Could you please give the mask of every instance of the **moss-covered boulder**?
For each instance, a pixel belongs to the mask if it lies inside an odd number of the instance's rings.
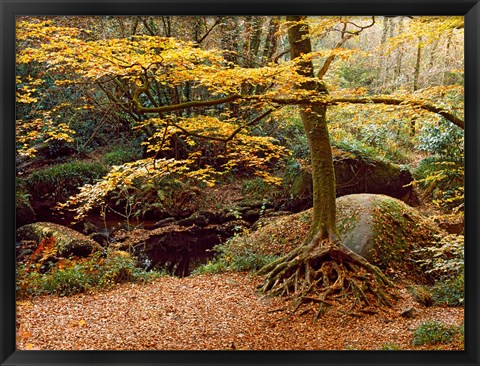
[[[337,196],[341,196],[360,193],[384,194],[401,200],[408,203],[412,192],[412,186],[408,184],[413,182],[413,177],[410,171],[402,166],[380,160],[376,160],[369,158],[350,158],[352,157],[340,158],[337,157],[334,161],[336,181],[337,183]]]
[[[420,248],[437,244],[444,233],[434,222],[421,215],[418,211],[399,200],[385,195],[367,194],[355,194],[337,198],[337,226],[343,242],[351,249],[382,269],[387,274],[397,278],[407,278],[417,282],[427,282],[431,280],[417,262],[422,259],[422,253],[416,251]],[[251,246],[253,251],[259,252],[270,255],[281,255],[285,254],[302,243],[309,229],[312,209],[278,218],[273,218],[258,224],[259,229],[240,240],[236,240],[236,245]]]
[[[336,191],[337,197],[348,195],[361,193],[384,194],[401,200],[407,203],[412,202],[412,185],[413,177],[410,171],[402,166],[364,156],[357,156],[347,152],[336,149],[332,149],[334,157],[334,164],[336,183]],[[313,183],[311,173],[307,167],[302,167],[297,171],[290,184],[289,194],[291,198],[289,202],[290,208],[294,211],[303,210],[312,207],[312,203]]]
[[[94,251],[103,249],[100,245],[90,238],[74,230],[64,226],[47,222],[37,222],[21,226],[16,233],[16,238],[18,242],[27,241],[34,241],[38,244],[45,239],[53,237],[55,238],[55,246],[57,251],[57,255],[61,257],[78,256],[87,256]]]
[[[422,215],[415,209],[401,201],[384,195],[364,194],[356,194],[340,197],[337,201],[337,226],[344,243],[350,248],[374,264],[385,270],[404,272],[410,275],[424,277],[424,271],[415,262],[421,258],[421,254],[416,251],[420,248],[433,245],[438,242],[445,233],[432,221]]]

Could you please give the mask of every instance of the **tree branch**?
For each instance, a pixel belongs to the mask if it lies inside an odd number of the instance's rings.
[[[212,106],[235,101],[242,98],[242,95],[236,94],[230,96],[222,98],[206,100],[185,102],[177,104],[168,105],[156,107],[149,107],[149,108],[141,106],[137,98],[133,99],[134,108],[135,112],[140,114],[155,113],[160,113],[165,112],[176,111],[189,108],[201,107]]]
[[[216,26],[220,24],[224,17],[220,16],[210,28],[211,29],[207,29],[205,23],[206,33],[196,42],[199,44],[209,35]]]
[[[359,104],[367,104],[371,103],[375,104],[398,105],[408,105],[418,107],[426,110],[440,115],[454,124],[463,130],[464,130],[465,126],[465,122],[461,119],[456,116],[452,113],[440,107],[434,105],[425,101],[416,100],[405,100],[393,98],[385,97],[374,97],[370,98],[332,98],[328,104],[333,105],[342,103]]]
[[[372,27],[375,23],[375,18],[376,17],[372,16],[372,22],[365,26],[361,26],[356,24],[352,22],[348,22],[344,23],[344,27],[342,31],[342,37],[338,43],[334,47],[332,51],[337,49],[341,47],[347,41],[353,37],[359,35],[362,30]],[[335,54],[331,54],[326,60],[317,75],[317,76],[321,81],[328,70],[331,64],[335,58]],[[352,32],[347,30],[347,24],[351,24],[360,29]]]
[[[176,127],[187,135],[193,137],[209,140],[217,141],[222,142],[226,144],[230,141],[240,132],[245,128],[254,124],[258,122],[273,112],[276,109],[270,109],[246,123],[238,127],[228,136],[223,138],[214,136],[204,135],[192,132],[184,128],[173,122],[169,122],[171,126]]]

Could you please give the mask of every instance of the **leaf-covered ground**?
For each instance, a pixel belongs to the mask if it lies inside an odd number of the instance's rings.
[[[288,315],[282,308],[286,305],[281,298],[263,298],[254,289],[261,279],[245,273],[229,273],[216,275],[201,275],[182,278],[162,277],[149,284],[122,284],[108,291],[77,295],[69,297],[45,296],[17,302],[17,348],[23,350],[215,350],[229,349],[262,350],[342,350],[347,349],[378,350],[390,347],[419,350],[436,349],[458,350],[463,348],[463,343],[458,338],[453,343],[417,346],[412,346],[412,339],[415,329],[425,321],[438,321],[447,325],[460,325],[464,321],[463,308],[425,307],[415,302],[406,290],[401,290],[402,298],[393,308],[384,313],[354,317],[331,311],[314,323],[311,315]],[[413,318],[401,317],[402,311],[412,306],[417,310]]]

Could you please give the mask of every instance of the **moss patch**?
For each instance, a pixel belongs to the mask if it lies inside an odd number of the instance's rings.
[[[94,241],[88,237],[67,227],[53,223],[43,222],[39,222],[25,225],[18,229],[16,235],[19,242],[23,240],[32,240],[38,243],[47,238],[55,237],[55,244],[58,255],[62,257],[75,256],[86,256],[92,253],[92,251],[99,250],[103,248]]]

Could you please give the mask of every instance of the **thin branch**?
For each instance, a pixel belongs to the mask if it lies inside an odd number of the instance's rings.
[[[140,105],[137,98],[134,97],[132,101],[134,105],[134,111],[140,114],[155,113],[160,113],[165,112],[176,111],[189,108],[201,107],[212,106],[226,103],[234,101],[242,98],[243,95],[235,94],[230,96],[222,98],[208,100],[198,101],[183,102],[183,103],[154,107],[147,108]],[[136,90],[139,92],[144,91],[140,88]],[[136,96],[138,97],[138,93]]]
[[[223,19],[224,18],[220,16],[210,28],[211,29],[207,29],[207,32],[203,35],[201,39],[196,42],[199,44],[211,33],[211,32],[216,26],[220,24],[220,23]],[[206,23],[205,26],[206,28]]]
[[[333,105],[341,103],[360,104],[367,104],[371,103],[375,104],[398,105],[408,105],[418,107],[426,110],[440,115],[451,122],[455,125],[464,130],[465,126],[465,122],[461,119],[456,116],[452,113],[442,108],[425,101],[416,100],[405,100],[393,98],[385,97],[374,97],[370,98],[332,98],[328,104]]]
[[[142,22],[144,26],[147,30],[152,36],[156,36],[156,34],[150,27],[147,22],[147,19],[143,18],[141,18]]]
[[[350,39],[355,36],[359,35],[362,30],[372,27],[375,23],[375,18],[376,17],[372,16],[372,22],[365,26],[359,26],[352,22],[345,22],[343,28],[342,32],[342,37],[338,43],[334,47],[331,51],[338,49]],[[328,70],[331,64],[335,58],[335,54],[331,54],[326,60],[317,75],[317,76],[321,81]],[[351,24],[360,29],[353,32],[347,30],[347,24]]]

